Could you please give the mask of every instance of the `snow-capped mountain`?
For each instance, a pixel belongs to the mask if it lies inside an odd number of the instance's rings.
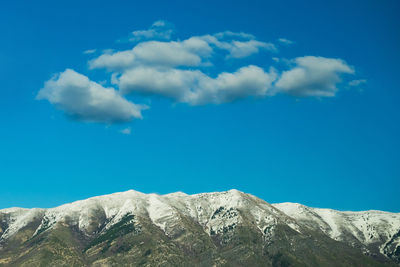
[[[28,266],[49,264],[55,266],[135,266],[139,265],[156,266],[241,266],[245,265],[258,266],[282,266],[286,265],[331,266],[376,266],[399,263],[400,257],[400,214],[377,211],[353,212],[342,212],[333,210],[312,208],[293,203],[269,204],[254,196],[235,190],[222,192],[188,195],[180,192],[165,195],[145,194],[131,190],[125,192],[91,198],[48,209],[33,209],[13,208],[0,210],[0,266]]]

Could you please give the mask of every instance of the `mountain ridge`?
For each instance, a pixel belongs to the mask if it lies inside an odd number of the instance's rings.
[[[284,203],[270,204],[252,195],[233,189],[228,191],[204,193],[189,195],[182,192],[177,192],[164,195],[154,194],[146,194],[133,190],[88,198],[48,209],[35,208],[31,209],[19,208],[11,208],[0,210],[0,264],[32,264],[31,258],[38,264],[49,259],[67,265],[71,263],[59,256],[60,251],[71,254],[70,258],[77,262],[77,266],[96,265],[123,265],[136,266],[141,262],[132,259],[132,255],[138,256],[145,265],[165,257],[165,266],[175,261],[181,264],[211,264],[219,266],[244,265],[249,261],[261,266],[280,266],[273,263],[296,265],[303,264],[317,266],[322,262],[330,264],[333,258],[331,251],[336,251],[333,255],[343,255],[344,261],[343,266],[350,263],[364,262],[365,266],[389,265],[399,263],[400,255],[400,214],[381,211],[338,211],[330,209],[311,208],[297,203]],[[56,253],[48,244],[54,242],[61,248]],[[140,246],[150,246],[145,252],[140,250]],[[232,252],[240,248],[241,253],[236,254]],[[31,255],[28,259],[20,255]],[[308,255],[300,254],[303,249]],[[42,250],[48,251],[43,257]]]

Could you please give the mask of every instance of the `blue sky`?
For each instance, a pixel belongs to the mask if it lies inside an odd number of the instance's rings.
[[[399,80],[396,75],[400,58],[400,21],[397,17],[400,5],[398,1],[264,1],[70,1],[14,1],[3,4],[0,10],[0,115],[0,208],[15,206],[30,207],[51,207],[87,197],[132,189],[144,192],[167,193],[177,191],[192,193],[227,190],[233,188],[253,194],[271,203],[290,201],[316,207],[326,207],[343,210],[377,209],[400,212],[400,140]]]

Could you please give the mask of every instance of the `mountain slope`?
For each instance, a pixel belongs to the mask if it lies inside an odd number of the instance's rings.
[[[365,254],[377,257],[385,256],[390,258],[399,264],[400,256],[400,214],[378,211],[344,212],[328,209],[322,209],[312,208],[296,203],[281,203],[272,205],[287,215],[293,218],[300,224],[307,227],[324,233],[335,240],[347,243],[354,247],[360,248]]]
[[[251,195],[234,190],[223,192],[188,195],[180,192],[166,195],[146,194],[131,190],[125,192],[91,198],[49,209],[27,209],[15,208],[0,210],[0,266],[176,266],[369,266],[392,265],[399,261],[400,214],[373,211],[357,213],[335,211],[309,208],[298,204],[286,203],[271,205]]]

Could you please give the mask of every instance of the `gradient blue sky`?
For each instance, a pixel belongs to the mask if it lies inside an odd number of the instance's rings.
[[[120,1],[69,1],[6,1],[0,9],[0,209],[13,206],[32,207],[51,207],[87,197],[132,189],[144,192],[167,193],[177,191],[192,193],[227,190],[233,188],[253,194],[271,203],[291,201],[311,206],[348,210],[376,209],[400,212],[400,119],[398,66],[400,61],[400,1]],[[272,65],[281,73],[293,67],[293,58],[311,56],[341,59],[356,71],[351,75],[343,75],[334,97],[299,97],[285,94],[256,98],[251,97],[227,103],[194,106],[157,96],[129,95],[128,99],[138,103],[146,103],[151,108],[142,112],[143,118],[123,123],[94,123],[68,118],[61,109],[44,100],[35,100],[39,91],[54,74],[70,68],[98,82],[105,80],[110,87],[110,72],[100,69],[90,70],[87,62],[100,54],[83,54],[85,50],[128,49],[135,45],[126,41],[131,31],[147,29],[157,20],[169,21],[174,29],[174,41],[225,31],[252,33],[257,40],[275,44],[279,52],[262,51],[239,62],[221,57],[206,71],[213,77],[224,71],[233,72],[241,66],[253,64],[267,70]],[[351,80],[367,80],[359,86],[347,86]],[[294,41],[289,45],[279,44],[279,37]],[[121,129],[131,128],[131,134],[121,134]],[[280,63],[273,62],[272,57],[280,58]]]

